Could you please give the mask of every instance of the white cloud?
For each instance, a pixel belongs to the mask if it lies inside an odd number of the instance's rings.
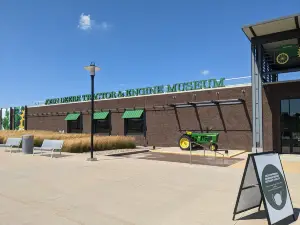
[[[94,28],[99,28],[103,30],[107,30],[111,25],[104,21],[99,24],[95,22],[97,21],[91,19],[91,15],[90,14],[86,15],[83,13],[80,15],[78,27],[79,28],[82,30],[90,30]]]
[[[200,74],[205,75],[207,75],[211,72],[208,70],[204,70],[200,72],[202,73]]]
[[[92,28],[92,23],[90,15],[85,15],[83,12],[80,16],[78,27],[79,28],[83,30],[87,30]]]

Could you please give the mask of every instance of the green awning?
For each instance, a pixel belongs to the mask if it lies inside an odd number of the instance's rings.
[[[140,110],[127,110],[123,113],[122,118],[125,119],[140,118],[142,115],[144,111],[143,109],[138,109]]]
[[[107,117],[109,113],[110,112],[98,112],[94,113],[94,117],[93,115],[94,120],[105,120]]]
[[[66,116],[65,120],[69,120],[69,121],[73,120],[77,120],[79,118],[80,114],[81,113],[71,113]]]

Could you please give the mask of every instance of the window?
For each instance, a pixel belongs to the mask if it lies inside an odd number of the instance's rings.
[[[95,132],[96,133],[105,133],[110,134],[110,121],[108,119],[105,119],[101,120],[94,120]]]
[[[283,100],[281,100],[281,115],[289,114],[289,100],[287,99]]]
[[[72,121],[68,121],[68,133],[81,133],[81,131],[80,118],[76,119],[78,120]]]
[[[286,100],[281,100],[281,129],[286,130],[286,129],[294,131],[296,130],[300,130],[300,109],[299,105],[300,103],[300,99],[284,99]]]
[[[82,118],[80,114],[81,113],[69,113],[65,119],[67,122],[67,133],[82,133]]]
[[[126,129],[125,130],[125,134],[143,134],[144,132],[144,120],[143,118],[140,118],[136,119],[125,119],[125,125]]]
[[[300,111],[300,99],[290,99],[290,108],[289,106],[290,113],[289,111],[290,116],[297,117],[299,117]]]
[[[300,153],[300,99],[283,99],[285,100],[281,100],[281,122],[280,126],[281,134],[281,153]]]
[[[126,110],[123,115],[122,117],[124,120],[125,135],[136,134],[144,134],[146,129],[145,122],[145,114],[144,110]]]
[[[98,112],[94,114],[94,129],[95,133],[99,133],[106,134],[110,135],[111,129],[111,118],[109,114],[109,112]]]

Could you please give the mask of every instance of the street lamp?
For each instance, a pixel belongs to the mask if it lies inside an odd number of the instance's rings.
[[[100,68],[96,66],[94,62],[90,62],[92,63],[88,66],[86,66],[83,68],[90,72],[91,80],[91,148],[91,155],[89,159],[88,157],[88,161],[95,161],[98,159],[93,157],[94,145],[93,146],[94,130],[94,95],[94,82],[95,72],[100,70]]]

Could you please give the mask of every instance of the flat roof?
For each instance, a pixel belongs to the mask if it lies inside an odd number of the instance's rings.
[[[245,34],[250,41],[251,41],[252,38],[257,37],[273,34],[281,32],[294,30],[299,29],[300,19],[300,14],[294,14],[296,15],[292,15],[284,17],[279,17],[279,18],[266,21],[242,27],[242,29]],[[296,37],[295,39],[291,39],[272,43],[264,44],[264,48],[266,49],[275,48],[283,45],[290,44],[296,44],[298,43]]]

